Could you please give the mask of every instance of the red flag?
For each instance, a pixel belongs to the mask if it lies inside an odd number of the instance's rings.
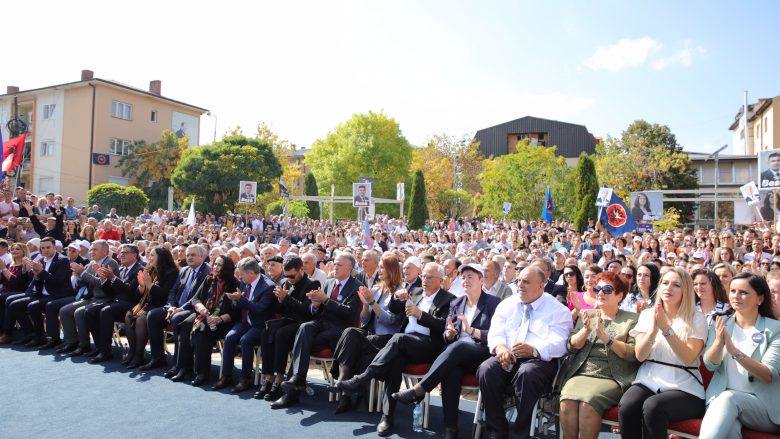
[[[3,142],[3,153],[4,159],[2,165],[2,172],[8,172],[17,166],[21,164],[23,157],[23,151],[25,143],[26,133],[24,133],[20,136],[18,136],[7,141]]]

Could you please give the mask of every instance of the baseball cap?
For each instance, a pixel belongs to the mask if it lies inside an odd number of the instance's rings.
[[[481,276],[479,277],[484,277],[484,272],[482,268],[479,264],[474,263],[470,263],[468,264],[464,264],[459,267],[459,273],[462,273],[461,274],[466,270],[471,270],[476,272]]]
[[[405,260],[403,266],[405,267],[410,264],[415,265],[417,268],[422,269],[422,264],[420,260],[415,256],[411,256]]]

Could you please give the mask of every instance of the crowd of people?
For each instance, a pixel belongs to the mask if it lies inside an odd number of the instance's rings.
[[[51,193],[39,198],[20,188],[4,192],[0,212],[0,344],[16,344],[69,357],[88,356],[90,364],[118,360],[129,369],[160,370],[172,381],[238,392],[253,391],[274,410],[300,404],[311,357],[326,350],[333,356],[337,414],[354,409],[373,379],[385,382],[377,434],[385,437],[394,431],[396,404],[414,404],[440,385],[445,437],[458,437],[458,403],[464,379],[474,375],[482,396],[488,437],[528,437],[536,399],[549,391],[561,366],[560,427],[565,438],[597,438],[605,411],[618,405],[620,433],[625,438],[666,438],[670,422],[704,417],[700,438],[740,438],[742,427],[780,435],[780,235],[758,225],[738,233],[731,227],[716,230],[694,229],[611,236],[602,228],[579,234],[571,224],[481,219],[430,221],[421,230],[409,230],[404,220],[381,217],[365,224],[267,216],[198,215],[194,223],[186,221],[187,213],[146,210],[135,218],[75,206],[74,200]],[[130,349],[116,360],[111,345],[116,322],[122,325]],[[404,367],[424,364],[421,381],[409,389],[400,389]],[[211,377],[211,355],[222,340],[220,376]],[[511,425],[504,414],[506,396],[515,397],[516,415]],[[261,360],[259,387],[252,380],[256,346]],[[702,367],[715,374],[705,390]],[[174,343],[172,355],[166,353],[166,336]]]

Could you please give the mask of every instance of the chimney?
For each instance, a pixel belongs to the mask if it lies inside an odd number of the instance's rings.
[[[94,79],[94,75],[93,71],[89,70],[82,70],[81,73],[81,81],[86,81]]]
[[[18,86],[7,86],[7,94],[12,94],[19,93],[20,90]]]
[[[150,81],[149,89],[149,93],[150,92],[157,95],[161,95],[161,81],[159,80],[152,80],[154,81]]]

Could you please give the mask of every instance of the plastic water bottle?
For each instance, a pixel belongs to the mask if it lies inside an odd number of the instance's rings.
[[[412,425],[413,431],[419,433],[423,432],[422,411],[421,402],[417,402],[413,410],[413,420]]]
[[[414,304],[410,297],[408,298],[405,304],[406,307],[410,307],[415,305]],[[407,320],[411,323],[417,323],[417,321],[416,317],[409,316]]]

